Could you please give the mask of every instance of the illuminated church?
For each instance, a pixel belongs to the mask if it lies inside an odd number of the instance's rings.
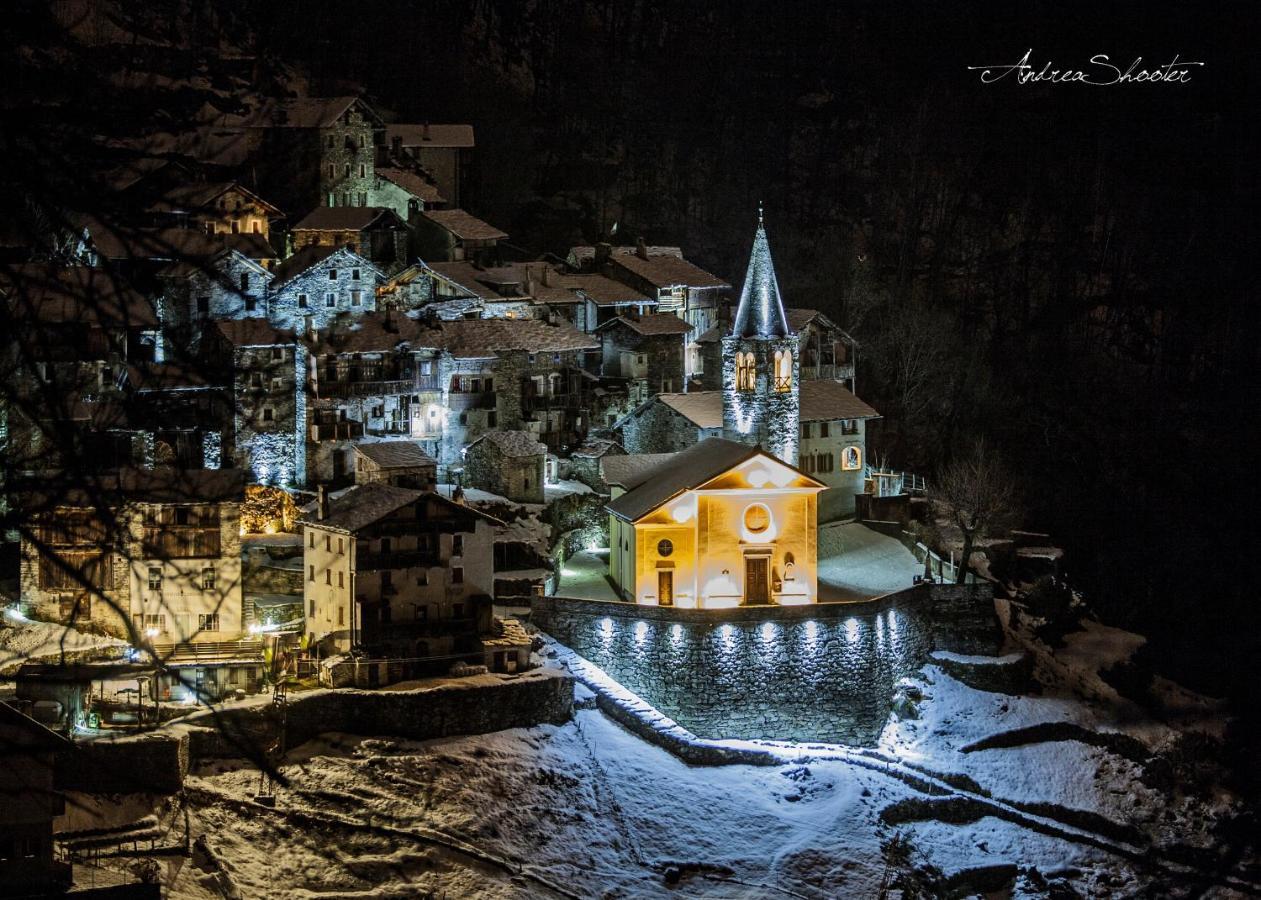
[[[756,604],[801,605],[817,601],[817,495],[826,485],[756,447],[714,436],[676,454],[641,457],[628,456],[606,459],[606,475],[615,493],[607,508],[610,515],[610,576],[625,599],[647,605],[711,608]],[[624,470],[614,475],[612,462]]]
[[[722,341],[722,436],[711,436],[678,453],[607,459],[605,477],[613,491],[610,513],[610,576],[624,598],[640,604],[708,608],[765,604],[803,604],[817,602],[817,542],[818,496],[828,485],[796,468],[800,430],[799,345],[780,295],[765,231],[760,218],[746,277],[731,331]]]

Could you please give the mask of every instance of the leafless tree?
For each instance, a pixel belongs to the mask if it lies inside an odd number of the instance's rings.
[[[965,583],[974,546],[980,540],[1009,528],[1017,520],[1020,508],[1019,493],[1015,480],[1004,464],[986,445],[983,439],[977,441],[967,454],[956,458],[943,469],[929,489],[929,495],[935,506],[944,510],[952,523],[960,529],[963,543],[962,558],[957,570],[956,583]]]

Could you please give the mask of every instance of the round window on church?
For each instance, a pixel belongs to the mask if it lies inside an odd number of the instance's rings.
[[[669,557],[673,552],[673,545],[671,541],[667,539],[662,539],[657,546],[658,555],[662,557]]]
[[[753,534],[758,534],[766,531],[770,524],[770,513],[766,506],[759,504],[752,504],[746,510],[744,516],[744,524],[747,531]]]

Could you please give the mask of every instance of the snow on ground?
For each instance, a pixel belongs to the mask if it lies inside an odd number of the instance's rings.
[[[68,626],[16,617],[14,612],[6,610],[0,623],[0,673],[11,674],[22,664],[29,661],[57,662],[63,653],[77,653],[99,649],[125,646],[125,642],[112,637],[85,633]]]
[[[291,752],[283,771],[291,786],[277,789],[275,812],[244,804],[258,790],[258,773],[222,763],[189,779],[195,830],[203,833],[241,895],[297,899],[316,895],[413,896],[429,890],[461,897],[875,897],[886,872],[879,845],[895,831],[879,821],[881,808],[914,795],[910,788],[879,773],[834,762],[776,767],[692,767],[629,734],[596,711],[582,711],[566,726],[504,731],[493,735],[422,742],[331,735]],[[1040,861],[1044,866],[1123,867],[1098,851],[986,818],[963,828],[928,822],[907,826],[919,851],[948,873],[984,862]],[[197,870],[188,867],[173,886],[173,897],[202,897]],[[676,867],[682,878],[677,894],[663,881],[668,868]]]
[[[620,600],[607,578],[609,550],[583,551],[574,554],[564,563],[560,575],[560,580],[556,592],[559,596],[584,599],[612,601]]]
[[[545,499],[549,504],[562,497],[574,494],[589,494],[593,492],[590,486],[581,481],[561,479],[555,482],[545,484]]]
[[[841,522],[822,526],[818,533],[818,576],[820,601],[860,600],[912,587],[914,576],[923,574],[923,566],[901,542],[856,522]]]

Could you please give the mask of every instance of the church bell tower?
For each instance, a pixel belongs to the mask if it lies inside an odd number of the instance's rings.
[[[742,291],[731,332],[722,342],[723,429],[727,439],[758,445],[788,464],[797,466],[799,441],[799,356],[798,337],[791,329],[780,294],[759,205],[758,224]]]

